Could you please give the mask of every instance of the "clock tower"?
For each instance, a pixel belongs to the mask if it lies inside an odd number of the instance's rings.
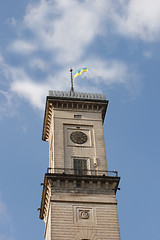
[[[41,203],[40,214],[40,218],[44,220],[45,224],[45,240],[90,240],[120,240],[119,227],[117,212],[117,206],[116,193],[120,179],[116,171],[108,171],[106,157],[103,129],[103,124],[108,104],[105,95],[101,94],[82,93],[70,92],[50,91],[46,101],[46,105],[42,138],[44,141],[48,141],[49,145],[49,167],[45,175],[44,180]]]

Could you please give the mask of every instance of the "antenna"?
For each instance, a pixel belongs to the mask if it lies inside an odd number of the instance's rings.
[[[73,83],[73,78],[72,74],[73,70],[74,69],[70,68],[71,78],[71,91],[69,92],[74,92]]]

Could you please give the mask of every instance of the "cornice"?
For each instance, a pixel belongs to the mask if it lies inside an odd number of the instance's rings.
[[[42,140],[47,141],[49,137],[50,132],[50,128],[52,120],[53,114],[53,110],[67,110],[87,112],[101,112],[102,114],[102,119],[103,123],[104,121],[105,116],[109,101],[108,100],[92,99],[74,98],[70,98],[64,97],[66,98],[60,97],[56,97],[48,96],[46,100],[46,104],[44,120],[42,138]]]
[[[95,176],[91,175],[83,176],[78,176],[70,174],[52,174],[46,173],[45,176],[42,195],[40,213],[40,219],[44,219],[46,216],[47,211],[48,211],[51,192],[56,193],[64,193],[69,194],[74,192],[75,196],[78,194],[85,193],[83,192],[90,194],[90,196],[99,194],[111,194],[114,193],[115,195],[118,188],[120,177],[104,176]],[[81,187],[77,185],[79,185],[80,183]],[[74,199],[72,199],[73,203]],[[94,184],[94,189],[93,187]]]

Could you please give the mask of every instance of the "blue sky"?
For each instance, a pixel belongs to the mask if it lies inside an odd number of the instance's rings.
[[[160,127],[159,95],[160,83],[160,0],[154,0],[87,0],[40,0],[0,0],[0,129],[1,133],[0,148],[1,153],[0,170],[0,240],[14,240],[43,239],[44,226],[36,210],[40,206],[41,194],[41,184],[48,165],[48,144],[41,141],[45,100],[48,90],[70,90],[70,77],[69,68],[72,67],[75,71],[83,67],[88,67],[89,71],[74,80],[75,91],[105,93],[110,102],[104,126],[106,147],[109,170],[118,170],[121,177],[120,189],[117,194],[121,240],[146,239],[159,240],[160,230],[159,210],[160,195],[159,191],[160,149],[159,143]]]

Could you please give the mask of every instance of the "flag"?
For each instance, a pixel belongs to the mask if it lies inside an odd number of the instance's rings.
[[[79,70],[74,73],[74,78],[75,78],[80,75],[84,72],[87,72],[88,70],[88,68],[83,68]]]

